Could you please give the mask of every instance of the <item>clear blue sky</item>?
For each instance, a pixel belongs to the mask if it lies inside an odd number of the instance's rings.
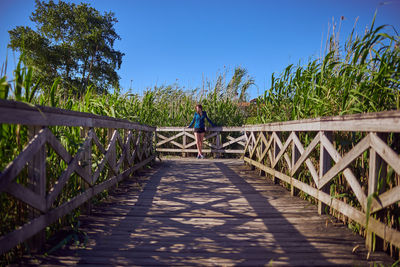
[[[111,0],[77,1],[73,3],[87,2],[100,11],[113,11],[119,21],[115,27],[122,40],[116,43],[116,48],[125,53],[121,68],[118,72],[121,77],[121,85],[125,90],[129,89],[132,80],[132,91],[140,93],[149,86],[177,83],[181,86],[190,89],[201,86],[203,76],[214,82],[217,74],[226,68],[231,71],[237,66],[245,67],[254,78],[258,87],[251,88],[250,94],[251,98],[263,93],[270,85],[270,77],[273,72],[279,73],[289,64],[305,63],[310,58],[319,58],[321,47],[321,39],[326,37],[328,26],[334,17],[337,23],[342,15],[346,19],[342,22],[341,41],[345,38],[351,30],[358,16],[357,32],[361,33],[370,25],[374,12],[378,8],[377,24],[392,24],[400,33],[400,0],[283,0],[268,1],[254,0],[129,0]],[[20,25],[28,25],[33,26],[29,19],[30,14],[34,11],[34,0],[0,0],[0,62],[4,63],[6,56],[6,47],[9,40],[8,30]],[[13,67],[14,61],[11,50],[9,50],[9,69]]]

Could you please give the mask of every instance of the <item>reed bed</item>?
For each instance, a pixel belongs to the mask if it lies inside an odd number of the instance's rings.
[[[271,78],[271,87],[260,96],[253,108],[251,116],[248,120],[252,123],[263,123],[329,116],[382,111],[400,109],[400,39],[395,29],[385,25],[376,27],[373,20],[370,28],[361,36],[356,35],[354,29],[342,47],[337,38],[339,34],[334,30],[326,45],[326,55],[320,59],[310,60],[307,64],[298,66],[290,65],[279,75],[273,74]],[[361,207],[343,175],[339,175],[330,186],[330,193],[332,197],[341,199],[355,207]],[[334,134],[334,144],[343,156],[348,151],[364,137],[364,133],[344,132]],[[400,208],[398,203],[372,216],[379,218],[392,227],[400,230]],[[366,193],[368,177],[368,163],[369,153],[365,152],[362,156],[353,163],[352,169],[356,176],[361,178],[361,184]],[[394,172],[391,167],[382,170],[382,175],[377,190],[384,190],[400,184],[400,176]],[[380,137],[390,145],[393,150],[400,154],[400,136],[397,132]],[[328,212],[344,222],[357,233],[366,234],[364,229],[333,209]],[[398,259],[400,255],[399,249],[385,242],[377,242],[374,238],[374,246],[382,248]],[[312,179],[307,170],[303,170],[297,175],[301,181],[313,184]],[[299,133],[299,137],[306,147],[313,137],[310,133]],[[300,192],[300,196],[314,202],[307,194]],[[287,171],[287,166],[281,165],[281,172]],[[314,164],[318,170],[318,161],[314,160]],[[312,157],[318,160],[319,154]]]
[[[7,63],[3,65],[0,75],[0,98],[20,101],[37,105],[43,105],[119,118],[156,126],[186,126],[192,119],[195,104],[200,102],[216,125],[237,126],[245,124],[293,120],[316,117],[400,109],[400,40],[397,33],[392,34],[389,26],[376,27],[372,21],[372,26],[360,37],[353,31],[343,46],[339,45],[335,31],[327,42],[325,56],[321,59],[312,60],[303,66],[289,65],[280,75],[272,74],[271,87],[249,107],[243,107],[238,103],[246,101],[246,91],[255,81],[242,69],[238,67],[229,82],[225,82],[226,74],[218,75],[215,84],[209,83],[200,90],[187,91],[177,85],[153,87],[145,91],[142,96],[129,93],[123,93],[117,88],[113,92],[100,95],[90,86],[78,95],[74,93],[63,90],[63,81],[57,78],[50,88],[43,87],[34,73],[40,71],[24,65],[22,58],[14,71],[14,76],[10,82],[5,75]],[[2,124],[0,128],[0,170],[19,154],[28,141],[29,129],[23,126]],[[23,204],[4,193],[0,193],[0,236],[11,231],[32,217]],[[70,127],[54,127],[53,131],[70,153],[74,153],[82,143],[81,129]],[[340,175],[331,186],[331,195],[343,199],[355,206],[359,205],[344,178]],[[349,150],[354,142],[362,138],[362,134],[349,133],[339,134],[335,133],[335,144],[343,154]],[[378,214],[391,227],[400,229],[400,208],[394,205]],[[65,225],[71,225],[76,228],[77,218],[80,213],[79,209],[45,230],[48,238]],[[74,177],[58,201],[62,203],[64,198],[72,197],[80,192],[82,184],[79,177]],[[1,256],[1,264],[8,263],[29,249],[25,243],[18,248]],[[399,185],[400,177],[388,168],[385,179],[381,179],[381,186],[391,187]],[[65,167],[59,161],[55,153],[47,153],[51,172],[60,173]],[[362,159],[355,162],[353,168],[367,182],[367,153]],[[400,140],[398,135],[392,134],[386,137],[390,146],[400,154]],[[345,221],[355,231],[363,234],[362,228],[332,210],[329,212]],[[398,257],[400,251],[389,244],[383,244],[393,257]],[[300,132],[299,136],[305,145],[313,138],[309,134]],[[313,182],[308,173],[304,169],[299,175],[301,180]],[[18,179],[19,183],[27,185],[27,176],[22,173]],[[102,138],[106,138],[107,132],[97,134]],[[49,186],[56,181],[48,180]],[[47,177],[58,177],[49,173]],[[306,194],[300,194],[305,198],[309,198]]]

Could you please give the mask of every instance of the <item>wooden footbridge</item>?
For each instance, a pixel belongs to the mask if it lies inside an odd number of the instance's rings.
[[[2,203],[0,249],[3,257],[18,250],[29,248],[32,254],[26,254],[15,265],[71,265],[190,266],[196,265],[241,266],[315,266],[336,265],[363,266],[375,263],[390,265],[395,261],[388,254],[379,250],[397,251],[400,246],[399,216],[400,186],[400,159],[399,155],[400,111],[237,127],[218,127],[209,129],[205,142],[208,159],[196,161],[190,153],[196,152],[194,138],[191,129],[176,127],[155,128],[117,119],[45,107],[33,107],[22,103],[0,100],[0,117],[3,154],[9,156],[9,162],[2,163],[0,177],[0,193]],[[45,256],[34,250],[44,246],[46,229],[56,233],[76,209],[81,209],[79,233],[88,233],[84,244],[69,244]],[[6,134],[15,133],[11,138],[18,140],[19,149],[7,147]],[[89,204],[100,195],[105,195],[105,189],[109,192],[105,200],[95,205]],[[364,235],[355,234],[355,229]],[[163,161],[156,160],[157,154]]]

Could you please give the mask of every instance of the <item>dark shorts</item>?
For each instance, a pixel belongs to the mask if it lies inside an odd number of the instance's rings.
[[[205,132],[205,128],[194,128],[194,132],[197,133],[204,133]]]

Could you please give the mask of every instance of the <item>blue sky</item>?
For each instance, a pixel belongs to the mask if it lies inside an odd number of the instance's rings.
[[[305,63],[311,58],[319,58],[321,50],[321,39],[325,40],[332,17],[338,23],[341,16],[345,16],[340,34],[342,42],[354,26],[355,19],[359,17],[356,29],[360,34],[371,23],[374,12],[378,9],[376,24],[392,24],[400,33],[400,0],[385,1],[381,0],[278,0],[273,1],[249,0],[201,0],[90,0],[73,1],[75,3],[86,2],[101,12],[112,11],[119,21],[115,26],[117,33],[123,38],[114,45],[125,54],[121,68],[118,72],[121,77],[121,86],[126,90],[132,86],[133,93],[142,93],[147,87],[177,83],[182,87],[189,89],[201,87],[203,77],[214,82],[218,73],[227,70],[231,72],[237,66],[245,67],[258,85],[249,90],[251,99],[262,93],[270,86],[270,77],[273,72],[279,73],[289,64]],[[6,47],[9,40],[8,31],[16,26],[25,25],[33,26],[29,19],[30,14],[34,11],[34,0],[0,0],[0,52],[1,64],[5,61],[7,51]],[[9,69],[15,65],[12,51],[8,49]]]

